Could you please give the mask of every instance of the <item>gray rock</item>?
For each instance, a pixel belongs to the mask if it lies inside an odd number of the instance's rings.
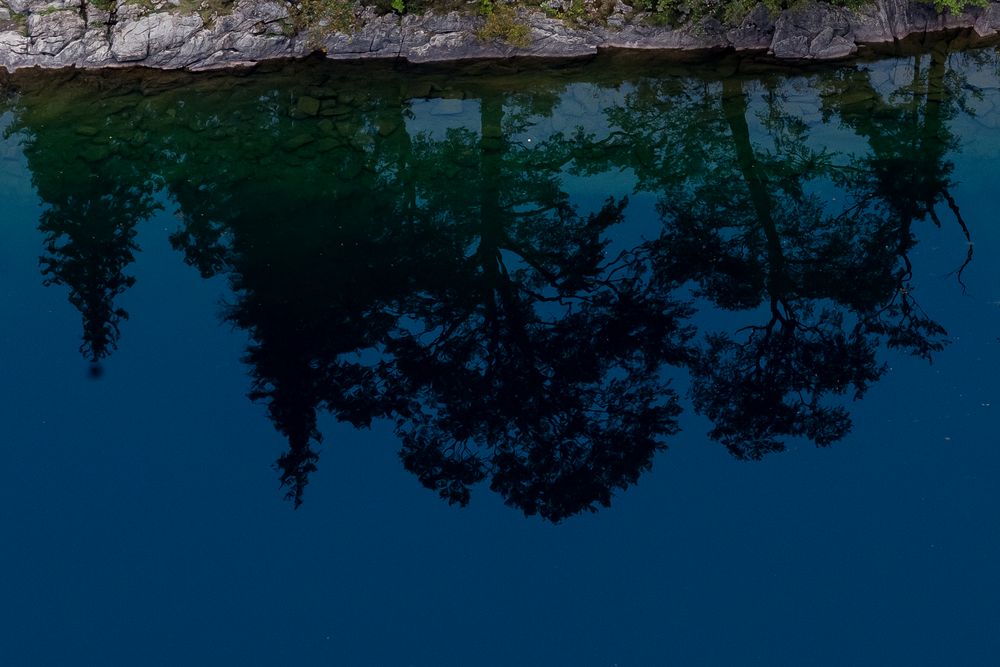
[[[78,43],[84,32],[86,26],[79,12],[72,10],[59,10],[53,12],[38,14],[30,14],[27,21],[27,28],[30,41],[29,52],[31,55],[56,57],[72,43]]]
[[[482,24],[482,18],[462,15],[457,12],[451,12],[442,16],[430,14],[403,16],[401,27],[402,38],[398,55],[412,62],[435,62],[449,59],[446,54],[452,54],[458,60],[483,57],[487,58],[506,57],[514,53],[512,49],[499,44],[482,42],[476,36],[476,32]]]
[[[791,59],[805,59],[809,57],[810,43],[809,35],[795,34],[793,35],[783,35],[781,40],[775,39],[772,44],[771,52],[776,58]]]
[[[809,56],[818,59],[829,59],[842,58],[852,54],[858,49],[854,42],[836,34],[832,27],[826,27],[810,42],[809,49]]]
[[[531,42],[524,50],[526,54],[536,57],[561,57],[565,58],[591,56],[597,54],[597,48],[601,41],[593,34],[583,30],[573,29],[561,20],[547,17],[537,13],[523,17],[529,26]]]
[[[624,28],[627,22],[627,19],[625,15],[615,13],[608,16],[606,20],[608,27],[613,30],[620,30]]]
[[[557,12],[568,12],[572,7],[572,0],[546,0],[541,5],[542,8]]]
[[[731,45],[723,31],[706,32],[703,26],[692,26],[676,29],[646,25],[642,23],[646,16],[640,14],[636,16],[636,21],[625,26],[621,30],[613,31],[594,29],[594,31],[603,37],[601,46],[607,48],[642,50],[701,50],[725,48]],[[709,29],[717,28],[714,24],[707,24]]]
[[[51,11],[70,9],[79,10],[82,4],[82,0],[5,0],[5,4],[14,12],[21,14],[39,14]]]
[[[148,9],[123,2],[118,2],[113,22],[110,13],[90,4],[82,12],[79,0],[48,2],[33,0],[13,0],[28,7],[27,36],[22,37],[12,30],[0,33],[0,64],[10,69],[37,65],[48,67],[71,65],[83,67],[98,67],[122,64],[140,64],[151,67],[200,69],[255,62],[271,58],[301,55],[305,52],[285,35],[280,23],[288,18],[288,7],[275,0],[244,0],[235,6],[231,15],[221,17],[212,26],[206,26],[200,16],[163,11],[148,13]],[[51,9],[50,5],[68,6],[73,10]]]
[[[882,0],[878,0],[859,9],[848,12],[856,42],[874,44],[890,42],[894,41],[893,30]]]
[[[746,50],[767,49],[771,45],[775,27],[775,22],[770,11],[762,4],[757,4],[736,28],[729,30],[726,35],[728,42],[738,51]]]
[[[982,37],[990,36],[1000,32],[1000,4],[994,4],[989,5],[979,16],[976,20],[973,27],[976,33]]]
[[[615,1],[610,13],[606,19],[606,23],[611,30],[620,30],[624,28],[635,13],[634,9],[621,0],[615,0]]]
[[[168,61],[170,52],[180,50],[204,26],[201,17],[197,15],[186,16],[160,12],[134,19],[118,20],[111,32],[111,54],[117,62],[131,62],[144,60],[155,54],[155,60],[159,62]]]
[[[814,3],[783,12],[775,23],[771,52],[778,58],[801,59],[820,59],[839,58],[854,53],[857,49],[854,39],[854,33],[849,14],[843,9],[820,3]]]
[[[889,28],[894,39],[902,39],[910,34],[926,32],[933,29],[937,26],[941,29],[945,28],[945,23],[933,8],[931,3],[918,3],[905,0],[879,0],[877,3],[886,19]]]
[[[536,10],[518,9],[518,17],[529,29],[530,43],[521,49],[498,40],[487,44],[475,36],[483,17],[455,12],[444,14],[377,15],[371,7],[357,12],[358,28],[347,35],[316,27],[307,34],[291,35],[290,5],[282,0],[237,0],[231,13],[206,24],[198,14],[178,14],[177,0],[154,0],[151,8],[119,0],[112,15],[85,0],[0,0],[0,66],[10,69],[25,67],[101,67],[133,64],[161,68],[209,69],[305,55],[316,49],[335,59],[398,58],[416,62],[519,56],[552,57],[591,56],[600,49],[695,50],[731,48],[737,50],[769,49],[778,58],[819,59],[844,58],[856,52],[857,44],[888,42],[913,34],[956,28],[972,28],[981,36],[1000,33],[1000,1],[984,9],[972,8],[960,14],[937,14],[932,6],[911,0],[876,0],[861,9],[849,10],[820,3],[806,4],[773,17],[763,5],[756,5],[738,26],[724,26],[713,20],[676,28],[653,26],[621,0],[616,0],[606,26],[574,26]],[[565,12],[568,0],[547,0],[549,9]],[[13,22],[14,12],[28,17],[26,21]],[[320,107],[321,116],[331,110]]]
[[[29,40],[27,36],[21,34],[13,31],[0,32],[0,65],[9,70],[15,69],[19,67],[30,66],[31,59],[28,55]]]
[[[398,56],[403,38],[400,17],[391,13],[378,17],[372,9],[368,8],[360,16],[361,27],[353,34],[335,33],[324,35],[308,35],[305,41],[319,43],[327,56],[334,59],[351,59],[381,57],[394,58]]]

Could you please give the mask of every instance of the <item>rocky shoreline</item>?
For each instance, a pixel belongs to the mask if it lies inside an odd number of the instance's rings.
[[[237,0],[222,13],[212,13],[207,3],[185,5],[183,0],[0,0],[0,67],[10,71],[26,68],[104,68],[129,66],[197,70],[244,66],[275,59],[304,57],[318,51],[335,60],[396,59],[417,63],[517,57],[570,58],[593,56],[600,50],[653,50],[679,52],[718,50],[767,53],[781,60],[829,60],[851,57],[860,46],[892,43],[911,36],[956,29],[970,29],[982,38],[1000,33],[1000,1],[954,14],[936,12],[932,5],[908,0],[877,0],[855,11],[817,2],[773,15],[762,5],[756,5],[738,25],[726,26],[713,18],[679,28],[651,26],[648,16],[617,0],[611,12],[599,25],[583,25],[551,16],[565,0],[549,0],[550,13],[517,8],[516,19],[528,29],[524,46],[515,46],[500,40],[483,40],[478,33],[485,19],[473,11],[442,14],[379,14],[370,8],[357,7],[352,28],[342,33],[325,24],[303,27],[296,21],[292,4],[275,0]]]

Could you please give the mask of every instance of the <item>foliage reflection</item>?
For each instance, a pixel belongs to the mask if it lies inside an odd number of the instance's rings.
[[[202,276],[227,275],[233,295],[223,317],[249,334],[250,398],[262,402],[288,444],[276,467],[296,506],[319,459],[318,415],[325,412],[362,429],[383,418],[394,424],[404,467],[449,503],[467,504],[472,486],[484,481],[510,505],[553,521],[610,504],[614,494],[634,484],[677,429],[682,400],[672,386],[682,379],[694,410],[712,421],[711,436],[738,458],[758,459],[800,436],[824,447],[851,431],[847,400],[860,398],[887,370],[879,350],[891,346],[928,359],[948,342],[945,330],[916,301],[912,262],[916,223],[951,217],[967,241],[972,238],[953,193],[950,124],[975,94],[942,49],[912,58],[912,80],[898,86],[874,83],[879,64],[794,78],[613,74],[581,82],[573,71],[504,78],[374,75],[302,66],[292,83],[278,85],[268,73],[240,79],[153,80],[124,74],[99,98],[89,94],[107,78],[70,77],[55,95],[20,81],[11,132],[19,132],[44,209],[42,272],[47,284],[65,286],[84,323],[82,353],[95,364],[114,350],[126,312],[115,301],[135,281],[126,272],[136,253],[135,228],[169,199],[181,220],[170,242]],[[815,141],[807,106],[845,136],[836,143]],[[656,220],[645,219],[628,197],[655,197]],[[971,245],[955,270],[959,282],[972,256]]]

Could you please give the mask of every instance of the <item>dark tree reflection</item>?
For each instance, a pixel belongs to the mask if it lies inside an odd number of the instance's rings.
[[[121,321],[128,318],[128,313],[114,301],[135,283],[135,277],[126,274],[127,267],[132,263],[137,246],[134,240],[136,224],[147,217],[155,207],[148,194],[127,190],[123,192],[72,193],[57,202],[49,202],[49,207],[42,215],[39,228],[43,233],[45,254],[39,259],[46,285],[63,285],[69,288],[69,301],[81,313],[83,324],[83,341],[80,350],[95,366],[117,347]]]
[[[631,254],[609,263],[600,251],[604,229],[621,221],[621,203],[609,202],[597,213],[584,218],[567,208],[536,230],[559,229],[559,234],[512,239],[509,229],[497,229],[492,238],[481,238],[473,253],[448,266],[447,288],[421,293],[409,315],[421,324],[418,330],[398,329],[389,341],[382,369],[391,403],[398,403],[397,430],[403,440],[403,464],[450,502],[467,503],[470,484],[485,478],[512,505],[553,520],[610,503],[612,492],[635,483],[667,436],[676,431],[677,399],[663,377],[662,365],[683,360],[685,333],[679,321],[686,310],[667,294],[655,293],[641,275],[641,258]]]
[[[883,373],[875,360],[876,345],[862,326],[845,329],[845,313],[817,303],[816,287],[846,279],[846,274],[815,279],[809,274],[821,266],[816,255],[824,255],[825,233],[831,227],[816,199],[805,194],[802,182],[819,176],[826,166],[826,157],[803,146],[804,129],[770,106],[767,120],[774,132],[777,155],[758,156],[751,141],[747,118],[747,97],[738,80],[723,83],[722,111],[731,137],[737,172],[734,182],[746,188],[748,204],[713,224],[712,216],[702,220],[721,232],[734,223],[740,228],[735,237],[743,240],[729,261],[734,267],[745,261],[759,268],[761,297],[768,311],[767,323],[744,326],[745,336],[738,341],[723,333],[711,334],[692,367],[694,378],[692,393],[695,407],[713,421],[712,437],[723,443],[736,457],[758,459],[768,452],[783,450],[783,437],[804,436],[821,446],[843,438],[851,427],[845,407],[824,402],[826,395],[845,393],[849,387],[857,398]],[[767,167],[781,165],[780,177]]]
[[[678,320],[686,311],[668,292],[649,285],[643,253],[630,251],[608,258],[608,230],[621,223],[625,202],[610,200],[594,215],[579,215],[560,186],[557,167],[571,159],[567,143],[558,135],[531,148],[508,140],[515,128],[505,127],[504,115],[523,117],[519,98],[506,102],[494,92],[479,99],[481,133],[454,132],[443,142],[418,141],[414,149],[419,196],[427,202],[421,223],[439,234],[434,244],[452,251],[439,259],[409,303],[406,316],[418,326],[397,329],[387,342],[382,370],[390,402],[400,405],[396,418],[404,465],[450,502],[467,503],[471,484],[486,478],[509,504],[553,520],[609,504],[613,492],[634,483],[676,427],[677,399],[663,378],[662,366],[683,359],[685,332]],[[436,170],[458,164],[464,170],[462,181],[437,177]]]
[[[906,348],[926,358],[943,346],[944,329],[916,307],[909,282],[908,245],[898,243],[900,218],[878,206],[862,190],[872,181],[871,174],[845,162],[844,156],[810,146],[807,125],[785,110],[784,93],[777,82],[765,81],[757,88],[761,102],[757,120],[766,131],[757,143],[751,139],[749,95],[744,81],[734,77],[712,87],[671,81],[642,86],[609,116],[617,128],[592,170],[616,163],[637,171],[639,188],[657,191],[664,228],[655,244],[655,268],[664,280],[692,284],[695,295],[728,310],[746,311],[751,322],[728,331],[708,332],[691,365],[694,407],[713,421],[711,434],[739,458],[759,459],[769,452],[782,450],[787,437],[802,436],[825,446],[848,434],[851,421],[840,394],[859,399],[886,369],[876,358],[880,343]],[[816,190],[823,183],[838,184],[854,199],[847,209],[834,211]],[[922,195],[920,182],[906,182],[902,196],[912,199]],[[690,149],[691,136],[706,136],[699,152]],[[642,147],[642,151],[623,151],[622,145]],[[907,242],[912,215],[905,219]]]
[[[968,244],[967,253],[953,273],[964,289],[962,274],[974,256],[970,232],[953,194],[952,167],[948,155],[957,149],[958,142],[947,124],[963,111],[969,112],[965,98],[979,94],[977,90],[968,86],[963,76],[950,68],[948,53],[937,48],[929,55],[913,56],[911,82],[891,91],[879,91],[871,81],[872,72],[861,70],[830,74],[822,80],[825,117],[835,117],[869,143],[870,152],[854,160],[842,181],[856,202],[855,209],[880,221],[870,240],[873,247],[885,249],[881,266],[867,266],[871,280],[852,287],[856,302],[868,301],[866,308],[873,313],[873,327],[888,337],[889,344],[926,358],[943,347],[944,329],[926,315],[916,301],[909,253],[916,244],[913,223],[929,219],[939,228],[942,224],[939,209],[944,205]]]
[[[129,315],[116,301],[136,280],[126,272],[138,248],[135,241],[136,226],[158,208],[152,195],[157,188],[156,180],[132,143],[126,140],[137,117],[116,123],[92,115],[94,109],[74,107],[71,100],[47,100],[49,104],[37,104],[31,95],[18,98],[15,121],[6,131],[21,134],[34,185],[45,206],[38,226],[44,237],[44,252],[39,261],[46,285],[59,285],[68,288],[70,302],[81,314],[83,327],[81,353],[91,362],[93,373],[100,374],[100,362],[116,350],[122,321]]]
[[[456,131],[441,143],[396,131],[369,148],[345,147],[335,158],[350,177],[276,181],[273,186],[227,184],[223,173],[202,186],[227,191],[222,208],[191,208],[173,242],[207,276],[220,269],[229,274],[236,298],[225,317],[251,335],[247,358],[253,377],[252,397],[267,403],[270,416],[290,444],[277,466],[296,504],[317,463],[318,409],[361,427],[382,416],[395,421],[404,465],[449,501],[465,504],[473,484],[485,479],[513,505],[554,520],[610,502],[613,492],[635,482],[676,425],[677,401],[662,375],[662,365],[684,359],[683,307],[648,284],[647,257],[632,251],[606,258],[607,230],[621,222],[624,203],[611,200],[595,214],[581,215],[570,205],[550,165],[569,158],[560,139],[530,150],[507,142],[502,131],[503,99],[496,94],[481,101],[482,132]],[[440,169],[461,169],[463,179],[441,178]],[[174,193],[183,206],[190,193],[181,181]]]
[[[123,94],[101,103],[101,127],[56,122],[48,106],[22,100],[17,123],[44,208],[42,270],[48,283],[66,285],[84,320],[84,354],[96,363],[114,350],[125,311],[115,301],[131,286],[136,224],[150,215],[160,188],[176,203],[179,223],[169,240],[201,276],[224,276],[231,291],[222,318],[248,335],[249,396],[261,403],[286,444],[276,463],[282,486],[297,507],[320,460],[322,415],[362,428],[384,419],[395,429],[403,466],[449,503],[467,505],[477,484],[487,485],[513,507],[554,521],[609,505],[616,494],[636,483],[677,431],[681,402],[670,381],[683,372],[690,378],[689,403],[711,422],[710,435],[740,459],[759,459],[800,437],[824,447],[845,437],[852,427],[848,407],[885,374],[884,347],[897,348],[928,360],[945,346],[948,334],[917,302],[912,259],[920,222],[952,217],[967,241],[972,237],[953,194],[951,122],[969,89],[937,51],[914,59],[912,83],[893,89],[875,84],[869,70],[845,68],[801,80],[637,76],[600,91],[619,100],[570,129],[555,131],[567,98],[585,106],[586,96],[556,76],[533,78],[530,92],[513,92],[497,81],[428,76],[423,86],[393,74],[364,80],[306,71],[303,82],[245,81],[147,95]],[[607,175],[624,171],[636,194],[657,200],[651,220],[631,218],[627,191],[589,192],[589,208],[575,207],[568,186],[573,176]],[[819,143],[791,99],[804,80],[817,91],[820,113],[839,120],[850,150]],[[461,120],[450,124],[416,112],[430,104]],[[972,244],[954,272],[961,283]]]
[[[370,361],[358,355],[377,349],[397,320],[398,301],[405,296],[423,258],[410,252],[421,246],[420,231],[406,220],[406,193],[394,156],[405,155],[408,138],[401,130],[373,145],[351,142],[357,138],[366,139],[365,125],[392,115],[390,100],[382,100],[385,105],[374,117],[355,109],[343,115],[332,149],[317,159],[311,170],[299,171],[294,155],[288,155],[289,165],[276,165],[267,183],[253,177],[254,163],[239,163],[237,155],[217,154],[197,189],[191,187],[183,172],[167,182],[183,213],[183,225],[170,240],[205,277],[221,271],[228,275],[235,299],[225,310],[225,320],[248,332],[251,342],[245,358],[252,375],[251,399],[264,402],[275,428],[286,438],[289,445],[276,464],[289,497],[298,507],[311,473],[316,472],[322,436],[316,424],[319,411],[329,411],[339,419],[363,428],[387,410],[374,395],[374,373]],[[286,119],[256,128],[258,140],[266,137],[278,145],[296,132],[297,124]],[[397,105],[394,119],[399,126],[402,107]]]

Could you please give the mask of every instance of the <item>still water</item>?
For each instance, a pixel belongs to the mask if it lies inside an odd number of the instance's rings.
[[[653,62],[406,72],[380,66],[280,64],[241,74],[23,73],[3,84],[0,156],[0,282],[4,483],[0,487],[0,665],[988,665],[1000,651],[997,410],[1000,406],[1000,228],[995,221],[1000,180],[1000,55],[992,49],[952,52],[941,45],[917,53],[817,71],[763,72],[732,60],[710,68]]]

